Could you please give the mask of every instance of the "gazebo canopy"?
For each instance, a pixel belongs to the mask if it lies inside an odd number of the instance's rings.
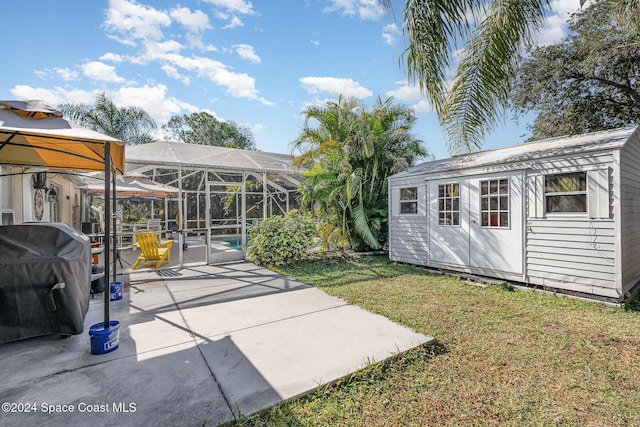
[[[124,168],[124,142],[108,136],[77,125],[63,118],[61,113],[42,101],[0,101],[0,164],[29,167],[44,167],[69,170],[100,171],[105,169],[105,144],[110,144],[112,166],[121,173]]]

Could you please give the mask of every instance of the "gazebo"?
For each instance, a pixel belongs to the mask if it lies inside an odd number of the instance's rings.
[[[188,235],[199,235],[205,237],[207,251],[205,262],[210,263],[236,260],[245,258],[248,228],[271,215],[284,214],[299,205],[295,196],[301,178],[291,155],[167,141],[126,147],[126,173],[142,173],[157,182],[177,187],[179,191],[177,197],[165,198],[163,204],[157,207],[159,218],[164,218],[164,229],[176,232],[180,243],[180,264],[183,265],[183,251],[185,239]],[[231,251],[216,251],[210,243],[217,241],[238,249]]]

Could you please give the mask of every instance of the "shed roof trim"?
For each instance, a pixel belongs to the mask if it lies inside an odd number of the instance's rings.
[[[561,137],[541,140],[493,150],[482,151],[471,155],[457,156],[451,158],[426,162],[415,166],[403,172],[393,175],[394,178],[420,174],[426,174],[457,170],[461,170],[496,165],[520,163],[537,159],[547,158],[599,151],[607,149],[620,149],[628,139],[638,131],[637,128],[623,128],[567,137]]]

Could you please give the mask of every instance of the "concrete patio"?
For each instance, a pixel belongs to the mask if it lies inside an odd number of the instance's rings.
[[[184,268],[149,269],[120,276],[126,283],[123,300],[111,301],[111,319],[121,322],[119,348],[108,354],[92,355],[88,327],[103,320],[104,303],[101,294],[91,301],[83,334],[63,339],[58,336],[45,336],[0,345],[0,402],[14,403],[13,407],[4,405],[0,417],[0,425],[80,426],[91,425],[183,425],[187,426],[216,425],[233,421],[239,414],[248,415],[303,394],[355,371],[373,362],[431,341],[431,337],[422,335],[319,290],[247,262],[235,262],[218,265],[189,265]],[[7,412],[7,407],[21,412]]]

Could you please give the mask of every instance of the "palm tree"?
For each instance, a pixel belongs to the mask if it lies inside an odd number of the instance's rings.
[[[132,145],[147,143],[155,141],[152,133],[157,127],[156,123],[148,113],[139,107],[126,107],[118,108],[112,100],[106,97],[104,93],[97,97],[94,105],[70,103],[60,105],[59,108],[70,120],[83,126],[121,140]]]
[[[407,0],[404,11],[404,25],[409,44],[401,57],[406,66],[409,81],[418,85],[431,102],[448,137],[449,149],[452,154],[475,151],[480,148],[485,137],[504,116],[519,57],[527,46],[534,42],[547,14],[551,9],[550,0]],[[640,0],[601,0],[617,2],[620,16],[625,19],[631,36],[637,36]],[[459,61],[452,81],[449,81],[448,71],[454,64],[458,51]],[[390,0],[378,0],[383,7],[390,9]],[[582,5],[587,0],[574,0]]]
[[[302,133],[293,144],[294,151],[302,152],[295,161],[306,168],[300,190],[303,203],[309,206],[317,206],[322,224],[331,224],[341,231],[337,234],[348,240],[352,248],[358,250],[379,248],[387,241],[387,176],[408,168],[419,156],[427,156],[423,144],[410,133],[415,123],[415,114],[410,108],[393,104],[393,98],[384,99],[378,98],[371,112],[357,99],[340,96],[337,102],[327,102],[326,106],[312,106],[307,109],[305,123]]]

